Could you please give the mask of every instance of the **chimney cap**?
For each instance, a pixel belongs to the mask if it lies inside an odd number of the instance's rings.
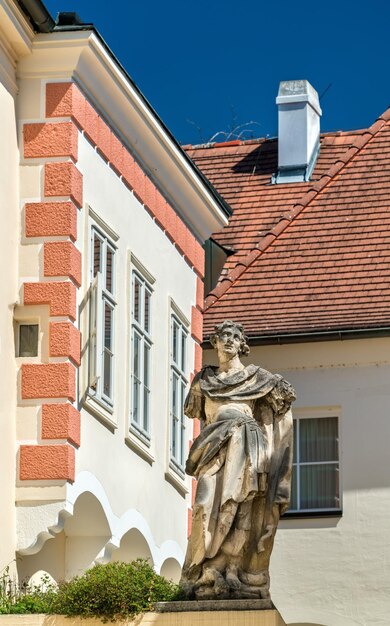
[[[307,102],[316,112],[319,116],[323,115],[320,107],[318,93],[307,80],[291,80],[289,81],[281,81],[279,87],[278,95],[276,99],[276,104],[279,105],[295,103],[303,103]]]

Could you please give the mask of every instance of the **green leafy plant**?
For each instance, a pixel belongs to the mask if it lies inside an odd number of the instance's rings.
[[[82,575],[74,578],[68,582],[60,583],[58,591],[52,604],[52,612],[68,615],[78,615],[87,617],[98,616],[112,620],[130,617],[143,612],[153,610],[153,603],[160,601],[169,601],[181,598],[180,588],[175,584],[158,575],[145,560],[137,560],[130,563],[115,562],[104,565],[97,565],[88,570]]]
[[[0,579],[0,614],[18,614],[47,613],[51,612],[53,600],[56,594],[56,587],[50,581],[49,577],[42,577],[41,584],[37,585],[29,584],[25,582],[19,583],[9,574],[9,565],[1,572]]]
[[[43,577],[40,585],[17,583],[10,575],[8,566],[0,576],[0,614],[52,613],[73,616],[77,615],[86,617],[99,616],[106,621],[130,617],[152,610],[155,602],[176,600],[182,597],[179,586],[157,574],[145,560],[137,560],[130,563],[115,562],[104,565],[97,565],[67,582],[62,582],[57,586],[51,583],[49,577]]]

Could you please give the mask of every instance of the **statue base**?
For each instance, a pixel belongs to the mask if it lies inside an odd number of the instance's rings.
[[[162,613],[173,612],[171,613],[182,612],[225,611],[238,611],[265,610],[274,608],[271,600],[265,599],[223,599],[219,600],[189,600],[170,602],[159,602],[155,604],[155,611]]]
[[[161,603],[156,604],[154,613],[145,614],[142,621],[142,626],[191,626],[287,626],[276,609],[262,609],[258,604],[262,600],[225,600],[212,602],[208,601],[192,601]],[[207,607],[197,607],[194,605],[208,605],[213,604],[212,610]],[[231,608],[238,602],[242,603],[237,609]],[[227,604],[229,609],[222,606]],[[192,608],[185,607],[192,604]],[[247,604],[246,609],[243,603]]]

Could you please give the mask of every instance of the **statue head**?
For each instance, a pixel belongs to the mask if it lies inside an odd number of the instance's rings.
[[[238,352],[238,356],[247,356],[250,351],[249,347],[247,343],[247,338],[244,333],[244,329],[242,324],[234,322],[230,320],[226,320],[220,324],[216,325],[214,333],[210,337],[210,341],[213,347],[216,348],[217,340],[223,337],[224,333],[228,332],[229,333],[239,334],[240,338],[241,338]]]

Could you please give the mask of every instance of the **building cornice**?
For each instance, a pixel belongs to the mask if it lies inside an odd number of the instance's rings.
[[[227,224],[228,217],[223,206],[169,133],[151,107],[117,62],[94,30],[70,30],[37,35],[34,39],[31,56],[22,59],[18,67],[18,78],[39,78],[52,80],[74,80],[84,92],[128,148],[136,153],[137,159],[158,187],[164,189],[165,195],[201,243],[214,232]]]
[[[17,92],[17,84],[15,74],[18,59],[31,52],[32,41],[34,34],[26,19],[12,0],[0,0],[0,81],[11,94],[14,97]]]

